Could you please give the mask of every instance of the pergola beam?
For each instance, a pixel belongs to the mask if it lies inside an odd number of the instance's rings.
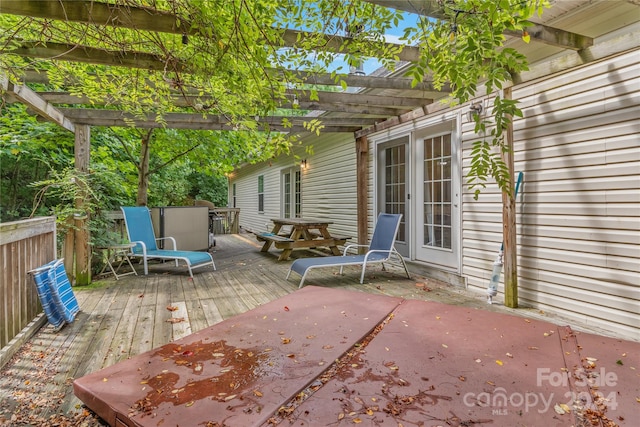
[[[6,76],[0,74],[0,87],[5,94],[16,100],[25,104],[30,108],[46,119],[54,122],[68,131],[75,132],[74,124],[59,110],[50,103],[38,96],[38,94],[25,85],[17,85],[10,82]]]
[[[95,64],[99,65],[146,69],[156,71],[162,71],[167,70],[181,72],[187,71],[185,65],[176,60],[170,61],[156,55],[144,52],[133,52],[112,51],[81,45],[73,45],[49,42],[45,44],[37,42],[26,41],[14,48],[1,50],[0,53],[9,53],[32,58],[38,58]]]
[[[334,86],[339,85],[340,81],[344,81],[349,87],[354,87],[384,89],[409,90],[449,93],[450,89],[448,85],[440,89],[434,88],[432,81],[424,81],[413,84],[413,79],[401,77],[389,77],[349,74],[344,75],[327,73],[317,73],[308,71],[296,70],[287,70],[286,72],[291,74],[305,83],[315,85],[329,85]],[[285,76],[285,71],[273,69],[273,71],[282,80]]]
[[[297,109],[303,110],[320,111],[324,111],[359,114],[385,118],[399,114],[398,108],[384,107],[351,103],[325,102],[305,100],[299,99]],[[45,100],[53,104],[80,105],[107,105],[89,101],[89,97],[72,95],[67,92],[38,92],[38,95]],[[198,102],[202,102],[203,98],[189,97],[177,95],[173,97],[172,104],[178,107],[193,107]],[[291,109],[296,109],[292,102],[288,102],[281,105],[280,108]],[[109,101],[109,105],[117,106],[120,103]]]
[[[450,93],[450,88],[447,83],[441,89],[434,88],[432,81],[424,81],[413,84],[413,79],[401,77],[361,75],[351,74],[338,74],[297,70],[290,70],[268,69],[279,81],[286,81],[286,75],[290,74],[304,83],[309,85],[340,86],[342,81],[346,83],[348,87],[352,87],[376,89],[387,89],[430,92],[441,93]],[[24,83],[40,83],[45,84],[50,82],[45,72],[33,70],[27,70],[24,74]]]
[[[165,12],[147,8],[129,6],[121,8],[110,4],[91,0],[82,1],[65,0],[47,1],[35,0],[3,1],[1,13],[40,18],[76,22],[101,26],[109,26],[162,33],[183,34],[195,36],[205,36],[194,26],[186,20],[169,12]],[[315,49],[341,53],[349,53],[349,45],[352,38],[325,34],[320,36],[320,45]],[[398,51],[397,59],[404,61],[418,61],[421,51],[415,47],[391,43],[381,43],[384,45]],[[317,34],[287,29],[281,29],[284,46],[292,47],[296,45],[301,38],[317,37]]]
[[[178,129],[205,130],[220,130],[233,131],[242,130],[222,116],[205,116],[193,113],[169,113],[162,115],[162,123],[156,120],[156,115],[152,114],[138,115],[117,110],[62,108],[61,111],[70,119],[79,124],[85,124],[93,126],[106,126],[127,127],[134,126],[140,128],[155,128],[166,127]],[[273,117],[260,118],[257,122],[268,127],[268,130],[280,132],[308,132],[303,123],[316,119],[320,121],[324,127],[321,132],[354,132],[367,125],[374,123],[376,119],[366,118],[332,118],[320,117],[316,118],[310,117],[287,117],[293,126],[287,127],[282,124],[283,117]]]
[[[375,95],[357,93],[335,92],[317,92],[317,99],[311,99],[312,95],[308,91],[298,90],[290,90],[288,95],[291,99],[286,104],[293,108],[293,98],[296,98],[299,104],[304,103],[308,105],[327,106],[343,104],[352,105],[356,105],[362,108],[380,107],[385,108],[384,112],[391,112],[396,115],[402,110],[409,108],[413,108],[432,103],[433,99],[427,98]],[[50,102],[58,104],[90,104],[89,98],[85,96],[81,97],[69,94],[68,92],[41,92],[42,98]],[[205,95],[200,97],[175,95],[173,99],[174,106],[183,107],[194,107],[196,103],[203,103],[212,98]],[[308,109],[299,105],[299,109]],[[105,99],[105,103],[109,100]]]
[[[536,24],[527,28],[527,32],[533,41],[567,49],[578,51],[588,47],[593,46],[593,38],[568,31],[541,24]],[[438,0],[363,0],[387,8],[392,8],[420,15],[442,20],[448,19],[442,6],[443,2]],[[518,31],[506,31],[505,35],[516,37],[521,37],[522,33]]]

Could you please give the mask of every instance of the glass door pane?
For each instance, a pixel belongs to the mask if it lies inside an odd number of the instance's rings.
[[[452,212],[451,179],[451,138],[449,134],[424,139],[423,174],[423,186],[424,190],[423,207],[423,244],[426,246],[445,249],[452,249],[452,225],[451,216]]]
[[[405,242],[406,238],[405,216],[406,204],[406,191],[405,187],[406,183],[406,163],[405,159],[406,153],[406,147],[404,144],[391,147],[385,149],[385,173],[384,192],[385,196],[384,209],[385,213],[399,214],[403,215],[400,225],[397,237],[397,242]]]

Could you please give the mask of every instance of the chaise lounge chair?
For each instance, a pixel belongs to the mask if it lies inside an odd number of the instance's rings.
[[[332,256],[313,258],[301,258],[294,261],[287,275],[287,280],[293,270],[301,276],[299,287],[300,289],[303,285],[307,275],[311,269],[325,267],[340,267],[340,274],[342,274],[344,266],[351,265],[362,265],[362,270],[360,279],[360,283],[363,283],[366,266],[373,263],[383,263],[389,261],[392,256],[396,257],[403,266],[408,278],[410,277],[406,264],[403,258],[397,251],[394,246],[395,237],[397,234],[402,214],[393,214],[381,213],[378,217],[370,245],[360,245],[352,244],[345,247],[343,256]],[[347,255],[350,248],[355,248],[358,247],[367,247],[368,251],[362,255]]]
[[[144,275],[148,274],[148,259],[173,260],[178,267],[178,261],[182,260],[186,263],[190,277],[193,278],[193,269],[211,265],[215,271],[216,266],[210,253],[197,251],[177,251],[176,240],[172,237],[156,238],[154,232],[149,209],[146,207],[121,207],[124,217],[127,232],[130,242],[136,244],[129,255],[131,257],[139,257],[143,259],[144,267]],[[172,242],[173,249],[158,249],[157,242],[161,240],[167,240]]]

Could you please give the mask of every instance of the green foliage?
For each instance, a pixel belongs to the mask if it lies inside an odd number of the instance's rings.
[[[205,200],[213,202],[217,206],[227,206],[228,202],[228,195],[227,191],[228,185],[228,179],[224,176],[214,176],[208,175],[194,171],[187,178],[192,187],[188,197],[193,200]]]
[[[239,164],[264,160],[289,151],[297,136],[272,131],[268,124],[260,125],[252,117],[272,115],[293,88],[308,91],[311,99],[317,99],[317,87],[305,85],[297,74],[282,70],[286,83],[274,78],[273,68],[324,71],[341,54],[352,67],[369,57],[377,57],[391,71],[396,65],[400,48],[386,45],[384,34],[402,19],[402,12],[363,1],[233,0],[118,0],[113,7],[151,7],[174,14],[186,34],[153,34],[148,31],[0,14],[0,47],[5,53],[23,42],[88,46],[110,52],[143,52],[156,56],[147,67],[134,68],[44,59],[30,59],[7,53],[0,54],[0,67],[14,80],[26,69],[38,68],[48,75],[52,90],[61,90],[88,97],[90,101],[105,108],[116,107],[137,115],[152,113],[161,125],[166,114],[187,109],[208,115],[223,116],[236,132],[181,131],[160,129],[154,131],[149,171],[142,171],[151,178],[149,201],[160,204],[181,203],[201,193],[193,188],[193,175],[222,176]],[[527,69],[524,56],[504,45],[504,30],[521,31],[526,42],[528,19],[550,5],[547,0],[454,0],[441,2],[449,21],[422,18],[416,27],[405,30],[404,41],[421,47],[421,57],[407,72],[416,84],[430,75],[436,87],[451,86],[451,103],[465,103],[480,92],[492,94],[508,85],[512,74]],[[0,131],[3,183],[1,218],[23,216],[28,212],[14,202],[28,195],[15,183],[38,181],[50,170],[63,171],[72,157],[72,135],[22,114],[18,122],[11,122],[9,132]],[[118,175],[106,185],[102,203],[110,207],[135,201],[142,134],[132,129],[92,130],[92,166]],[[508,191],[508,174],[498,154],[505,151],[503,132],[511,117],[522,114],[515,103],[495,95],[491,120],[479,117],[475,127],[491,139],[474,142],[472,167],[467,178],[470,185],[482,187],[491,176],[503,190]],[[311,33],[299,37],[296,48],[284,48],[283,28],[301,29]],[[331,42],[330,35],[352,38],[324,52],[314,48]],[[308,131],[319,133],[324,126],[315,119],[304,124]],[[333,77],[346,88],[341,76],[350,70],[336,70]],[[174,104],[176,94],[182,97],[184,107]]]
[[[69,167],[73,164],[73,148],[74,140],[73,135],[53,123],[39,122],[36,117],[26,114],[26,106],[19,104],[10,104],[3,107],[0,117],[0,221],[10,221],[29,217],[33,215],[45,215],[49,213],[39,204],[35,203],[35,190],[28,185],[35,181],[46,179],[50,170],[60,170]]]
[[[502,98],[498,92],[510,83],[512,74],[528,70],[526,58],[512,48],[504,47],[504,31],[522,31],[523,38],[527,38],[526,27],[530,25],[528,20],[535,14],[540,14],[550,3],[546,0],[457,0],[443,3],[449,21],[423,19],[416,28],[408,28],[403,37],[407,40],[424,40],[420,61],[412,65],[407,74],[415,85],[427,76],[432,76],[435,87],[442,88],[448,82],[452,92],[449,103],[464,103],[477,96],[481,87],[485,94],[494,96],[491,118],[476,116],[475,132],[484,135],[482,140],[473,142],[471,167],[467,177],[467,182],[477,198],[481,189],[490,178],[494,179],[500,189],[508,193],[512,192],[508,170],[500,155],[507,152],[504,132],[514,116],[523,116],[516,101]]]

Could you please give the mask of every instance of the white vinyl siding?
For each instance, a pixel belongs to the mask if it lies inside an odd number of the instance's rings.
[[[313,142],[313,155],[307,157],[308,164],[306,169],[302,171],[302,195],[303,217],[326,219],[333,221],[329,228],[335,235],[344,235],[352,237],[351,242],[356,243],[357,237],[356,223],[357,217],[356,165],[355,142],[353,135],[339,134],[321,136]]]
[[[301,171],[301,195],[302,217],[332,220],[329,230],[335,234],[353,237],[350,242],[355,242],[357,237],[356,206],[356,166],[355,143],[352,134],[323,134],[318,137],[314,137],[300,147],[296,147],[294,153],[307,159],[307,168]],[[237,206],[241,208],[240,221],[241,227],[250,232],[262,232],[271,228],[270,218],[281,217],[281,173],[295,166],[296,160],[292,155],[279,157],[268,162],[245,166],[234,171],[229,177],[231,184],[236,184],[237,192]],[[257,199],[255,180],[258,174],[264,175],[265,206],[263,213],[257,213],[257,201],[254,207],[252,200]],[[312,144],[313,154],[306,154],[303,147]]]
[[[515,170],[524,172],[524,180],[517,202],[517,251],[520,305],[555,313],[567,319],[602,328],[622,337],[637,338],[640,333],[640,138],[640,56],[637,49],[566,72],[514,87],[513,97],[520,100],[525,117],[514,120],[514,144]],[[357,237],[356,151],[352,134],[327,134],[310,138],[314,154],[296,153],[308,160],[308,168],[302,171],[302,217],[331,219],[334,233]],[[493,263],[502,241],[502,200],[495,184],[488,184],[477,201],[465,185],[462,192],[461,266],[459,271],[470,288],[483,293],[487,286]],[[258,165],[245,166],[230,175],[230,182],[237,184],[241,226],[250,231],[265,231],[269,219],[280,215],[280,177],[282,169],[294,167],[295,161],[292,155]],[[368,210],[370,234],[376,217],[375,172],[376,144],[399,136],[412,134],[444,117],[461,119],[463,183],[469,168],[471,143],[478,138],[466,116],[468,104],[450,112],[441,105],[431,106],[432,114],[369,137]],[[265,213],[257,215],[255,176],[265,175]]]
[[[521,100],[524,118],[514,120],[514,142],[515,170],[524,172],[522,191],[516,202],[518,237],[519,304],[557,313],[564,316],[629,337],[637,337],[640,330],[640,174],[640,77],[637,72],[640,62],[640,55],[635,51],[513,89],[513,98]],[[486,288],[491,268],[502,238],[501,200],[495,186],[490,186],[476,202],[468,190],[464,191],[463,224],[463,273],[469,285],[481,291]],[[477,138],[470,125],[464,125],[464,174],[468,171],[470,143]]]

